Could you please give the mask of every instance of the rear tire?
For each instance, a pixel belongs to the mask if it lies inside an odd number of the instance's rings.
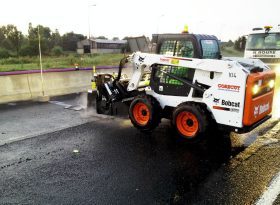
[[[183,104],[181,105],[180,105],[174,110],[172,119],[172,123],[175,127],[178,134],[179,134],[180,138],[185,140],[186,141],[193,142],[199,140],[203,134],[207,129],[208,126],[207,115],[199,105],[191,104]]]
[[[142,131],[147,132],[151,131],[159,125],[161,119],[160,114],[161,108],[157,100],[150,96],[144,95],[142,95],[135,98],[130,105],[129,112],[129,116],[132,123],[136,128]]]

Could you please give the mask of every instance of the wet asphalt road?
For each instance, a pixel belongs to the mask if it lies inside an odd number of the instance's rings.
[[[264,141],[265,146],[252,146],[258,135],[250,134],[254,137],[231,136],[232,143],[228,136],[218,132],[208,133],[207,138],[198,144],[188,145],[176,139],[176,135],[171,128],[169,121],[165,121],[150,135],[144,134],[135,129],[127,118],[114,118],[97,115],[91,112],[69,110],[58,104],[49,103],[45,104],[27,103],[2,108],[0,131],[6,128],[1,137],[8,137],[4,142],[12,142],[0,145],[0,204],[253,204],[260,196],[273,177],[280,169],[280,143],[269,138]],[[58,99],[67,104],[74,104],[78,102],[77,97],[71,97]],[[32,138],[20,140],[21,130],[24,135],[30,131]],[[270,131],[276,122],[259,131],[263,134]],[[43,123],[46,127],[49,133],[38,135]],[[5,124],[5,120],[13,123],[16,127],[11,131],[12,126]],[[14,135],[16,135],[14,142],[9,141]],[[279,197],[273,204],[279,205]]]
[[[204,140],[196,145],[187,145],[173,138],[174,134],[171,129],[168,121],[163,122],[152,135],[143,134],[132,127],[128,120],[115,118],[117,119],[103,119],[55,132],[1,146],[0,165],[0,188],[1,204],[251,204],[262,192],[261,188],[273,175],[280,166],[280,152],[279,145],[274,148],[270,146],[266,149],[276,149],[268,155],[265,150],[254,154],[255,158],[245,163],[253,163],[248,166],[238,166],[237,171],[233,173],[229,165],[230,159],[242,150],[232,147],[228,137],[211,133],[208,137],[212,139]],[[255,181],[256,176],[244,176],[243,173],[255,167],[260,171],[260,178],[266,178],[265,180]],[[258,155],[262,156],[262,161],[260,161]],[[239,183],[244,183],[240,189]],[[78,149],[78,153],[72,152]]]
[[[164,122],[151,136],[143,134],[132,127],[128,120],[116,119],[100,119],[100,120],[64,130],[9,144],[0,147],[1,152],[0,159],[1,185],[0,189],[1,203],[14,204],[163,204],[182,203],[191,199],[196,192],[199,184],[226,162],[233,153],[228,138],[224,138],[217,144],[206,140],[195,146],[188,146],[171,138],[173,134],[168,122]],[[76,148],[80,153],[73,153]]]

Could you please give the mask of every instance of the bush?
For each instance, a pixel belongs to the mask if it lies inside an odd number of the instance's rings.
[[[34,61],[30,58],[28,58],[24,57],[26,58],[8,57],[10,58],[2,59],[0,60],[0,64],[4,65],[19,64],[28,64],[33,62]]]
[[[245,49],[246,42],[247,40],[245,36],[241,36],[243,37],[239,37],[234,43],[234,47],[235,49],[240,51],[244,51]]]
[[[19,51],[19,55],[22,56],[33,56],[35,54],[31,47],[28,45],[26,45],[22,47]]]
[[[52,55],[57,56],[61,56],[63,54],[63,50],[62,47],[58,46],[54,46],[56,47],[52,48],[51,53]]]
[[[9,58],[10,56],[10,54],[8,50],[4,48],[0,48],[0,58]]]

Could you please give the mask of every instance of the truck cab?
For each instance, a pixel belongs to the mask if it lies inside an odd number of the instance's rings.
[[[252,33],[248,35],[248,38],[246,44],[244,56],[246,58],[255,58],[259,59],[265,63],[271,68],[276,70],[280,69],[280,26],[279,24],[277,29],[274,29],[270,26],[266,26],[263,28],[254,28]]]

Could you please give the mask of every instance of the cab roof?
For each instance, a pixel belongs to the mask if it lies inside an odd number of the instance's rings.
[[[201,34],[183,33],[173,34],[175,33],[169,33],[165,34],[153,34],[152,37],[152,43],[156,43],[164,39],[183,39],[187,37],[192,37],[196,38],[197,41],[204,40],[214,40],[218,41],[217,37],[213,35]]]

